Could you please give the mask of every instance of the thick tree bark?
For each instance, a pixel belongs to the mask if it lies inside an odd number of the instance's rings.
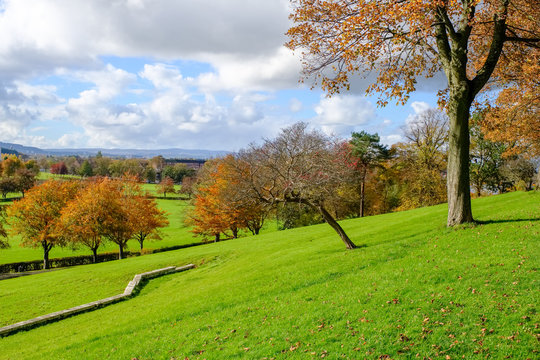
[[[448,114],[450,121],[447,176],[448,211],[447,226],[453,226],[473,221],[471,205],[470,191],[469,162],[469,148],[470,144],[469,131],[469,120],[471,101],[470,91],[466,82],[451,85],[448,107]]]
[[[322,205],[318,205],[314,207],[320,212],[324,219],[338,234],[348,249],[355,249],[356,245],[352,242],[348,236],[340,225]]]

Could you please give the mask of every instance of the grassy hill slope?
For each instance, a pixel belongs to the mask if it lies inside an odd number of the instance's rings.
[[[446,206],[440,206],[341,222],[343,226],[361,248],[348,252],[330,227],[325,224],[114,262],[58,270],[22,278],[0,281],[0,326],[122,292],[133,274],[170,265],[199,264],[197,269],[152,280],[134,299],[0,339],[0,359],[141,359],[309,358],[414,358],[418,357],[447,358],[537,358],[539,325],[537,271],[540,261],[540,193],[513,193],[500,196],[478,199],[473,202],[473,214],[485,224],[457,229],[445,229]]]

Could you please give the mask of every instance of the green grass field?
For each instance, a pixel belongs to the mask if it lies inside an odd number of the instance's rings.
[[[0,281],[0,326],[120,293],[134,274],[171,265],[198,264],[196,269],[151,280],[136,297],[127,301],[0,339],[0,359],[255,359],[287,359],[338,358],[361,359],[416,358],[467,359],[538,358],[538,269],[540,261],[540,193],[521,192],[473,200],[473,214],[484,224],[453,229],[445,228],[446,209],[444,205],[341,222],[343,226],[360,248],[348,252],[330,227],[324,224],[106,263],[62,269],[36,275]]]

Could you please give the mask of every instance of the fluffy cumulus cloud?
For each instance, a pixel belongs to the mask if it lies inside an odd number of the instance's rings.
[[[249,0],[119,0],[73,1],[53,0],[1,0],[0,32],[6,35],[0,45],[0,140],[52,147],[80,146],[137,147],[172,146],[193,146],[213,148],[232,148],[246,145],[249,135],[258,138],[291,121],[276,117],[265,103],[276,91],[296,87],[300,66],[297,58],[282,45],[286,40],[284,34],[289,25],[287,0],[257,2]],[[136,70],[102,62],[104,55],[120,58],[144,57],[147,64]],[[187,77],[182,75],[182,69],[173,63],[177,60],[208,64],[207,69]],[[60,122],[68,124],[67,129],[59,134]],[[55,80],[47,83],[47,79],[54,76]]]
[[[273,137],[281,128],[297,121],[307,121],[328,133],[347,136],[353,131],[393,126],[385,117],[378,116],[372,103],[354,91],[349,95],[319,98],[321,92],[309,92],[298,84],[300,65],[299,57],[283,46],[286,39],[284,34],[289,26],[289,0],[256,1],[250,0],[69,0],[0,0],[0,33],[4,35],[0,44],[0,140],[44,147],[125,147],[148,148],[179,147],[236,150],[263,137]],[[390,131],[384,134],[389,141],[396,141],[396,134]]]
[[[321,97],[320,103],[314,108],[317,115],[313,120],[313,123],[319,126],[325,133],[345,136],[349,136],[351,132],[367,125],[376,119],[375,108],[372,103],[362,96],[352,95],[339,95],[328,98],[326,97]]]

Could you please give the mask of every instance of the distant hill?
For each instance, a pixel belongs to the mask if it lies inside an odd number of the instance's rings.
[[[17,156],[21,154],[19,152],[15,150],[2,147],[0,147],[0,154],[6,154],[17,155]]]
[[[43,149],[35,147],[24,146],[19,144],[0,142],[0,146],[2,149],[2,153],[11,153],[15,152],[32,156],[40,155],[47,156],[81,156],[86,157],[96,155],[100,150],[103,156],[116,157],[126,157],[149,158],[160,155],[166,158],[201,159],[206,159],[224,156],[230,152],[222,151],[181,149],[175,148],[149,150],[129,149],[116,149],[94,148],[64,149]]]

